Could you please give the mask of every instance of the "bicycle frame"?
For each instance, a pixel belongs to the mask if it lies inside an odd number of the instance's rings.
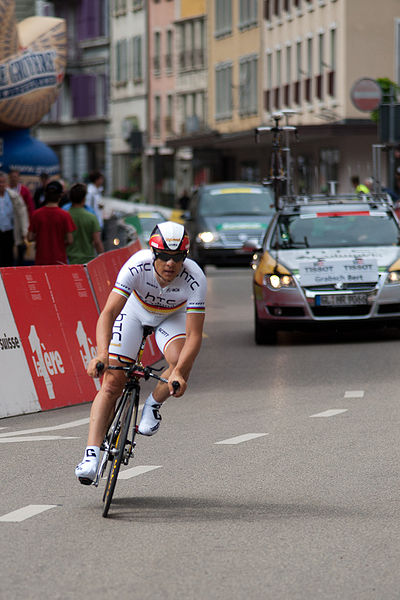
[[[273,113],[272,118],[275,122],[275,126],[260,126],[255,129],[255,134],[256,142],[259,142],[260,134],[266,132],[272,133],[272,148],[271,157],[269,178],[263,181],[264,185],[272,184],[274,191],[274,200],[275,208],[279,209],[279,199],[281,195],[290,195],[292,186],[291,177],[291,158],[289,140],[290,132],[293,132],[297,139],[297,127],[286,125],[280,126],[279,122],[285,113],[288,119],[289,113],[281,112],[283,113]],[[286,152],[286,167],[284,164],[282,153]],[[283,182],[286,182],[286,192],[282,188]],[[283,134],[285,134],[285,147],[283,144]]]

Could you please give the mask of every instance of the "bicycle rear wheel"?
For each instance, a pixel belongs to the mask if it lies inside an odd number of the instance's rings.
[[[113,496],[118,475],[123,457],[133,411],[134,407],[137,414],[137,404],[134,399],[133,394],[129,392],[129,396],[122,411],[119,424],[117,424],[118,434],[115,443],[111,449],[111,453],[114,449],[115,454],[111,464],[103,499],[104,504],[103,513],[103,517],[107,517],[110,506]]]

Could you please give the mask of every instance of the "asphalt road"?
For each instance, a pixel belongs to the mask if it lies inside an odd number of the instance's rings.
[[[108,519],[102,518],[102,491],[77,484],[73,469],[80,460],[86,440],[88,405],[0,420],[0,549],[0,599],[95,599],[128,597],[132,599],[274,599],[302,600],[349,599],[400,599],[400,432],[399,373],[400,335],[397,331],[302,334],[280,334],[277,347],[254,346],[250,273],[243,270],[208,270],[209,292],[204,344],[191,378],[190,389],[182,399],[170,399],[164,408],[162,426],[155,437],[138,439],[137,454],[127,469],[146,466],[147,470],[136,476],[134,470],[118,482]]]

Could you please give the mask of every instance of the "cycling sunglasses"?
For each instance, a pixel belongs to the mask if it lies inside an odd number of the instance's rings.
[[[166,262],[171,259],[175,262],[177,263],[183,261],[186,257],[188,252],[184,251],[178,252],[174,254],[169,254],[169,253],[157,250],[154,250],[155,258],[158,259],[163,260],[161,261]]]

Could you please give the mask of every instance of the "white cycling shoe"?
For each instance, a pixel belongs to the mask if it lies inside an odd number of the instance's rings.
[[[159,430],[160,424],[162,418],[159,412],[159,408],[160,408],[162,404],[156,403],[151,404],[146,402],[143,408],[141,420],[138,429],[139,433],[143,435],[149,436],[153,435]]]
[[[99,462],[99,452],[95,453],[92,449],[86,449],[84,458],[77,466],[75,469],[75,475],[79,480],[81,484],[88,485],[92,484],[96,476]]]

